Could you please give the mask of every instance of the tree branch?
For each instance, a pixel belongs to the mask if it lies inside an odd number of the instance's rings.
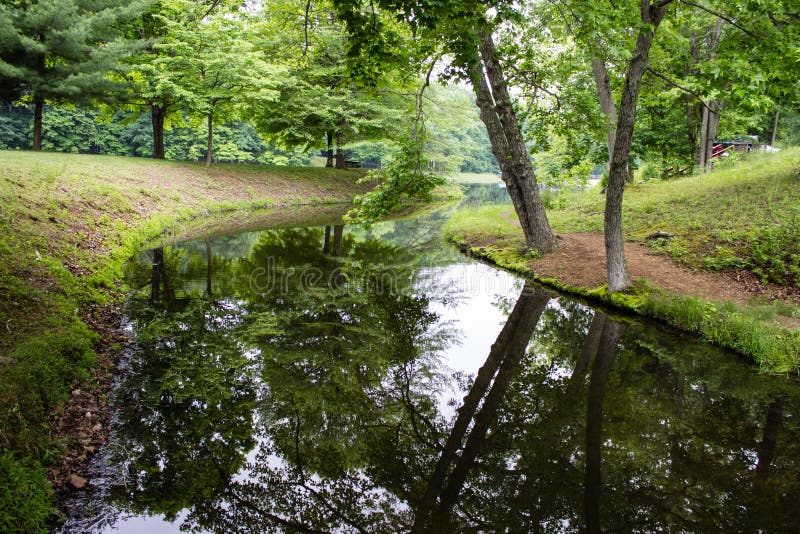
[[[701,96],[695,92],[683,86],[672,80],[665,75],[655,70],[651,67],[647,65],[646,71],[676,88],[681,90],[688,94],[697,98],[705,108],[709,109],[709,111],[713,111]]]
[[[557,93],[547,89],[538,83],[536,80],[538,73],[532,70],[520,70],[510,64],[506,67],[512,71],[511,75],[507,77],[508,82],[517,79],[518,79],[528,86],[533,87],[535,91],[540,91],[552,97],[556,100],[556,109],[560,111],[561,109],[561,102]],[[534,99],[537,95],[534,91]],[[533,77],[530,76],[532,73]]]
[[[729,17],[726,16],[721,13],[694,2],[690,0],[679,0],[685,4],[694,7],[712,15],[716,16],[732,25],[746,34],[757,39],[757,35],[742,26],[734,21]]]
[[[213,0],[211,4],[205,13],[200,19],[200,21],[202,21],[207,17],[218,7],[221,2],[221,0]]]
[[[305,15],[303,27],[304,31],[304,40],[303,57],[306,57],[309,47],[309,20],[311,5],[311,0],[307,0],[305,11]]]

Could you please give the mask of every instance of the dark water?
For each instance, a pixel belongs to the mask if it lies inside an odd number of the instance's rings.
[[[128,266],[131,285],[138,288],[126,308],[133,344],[114,395],[116,418],[111,441],[96,465],[92,497],[78,508],[65,531],[170,532],[398,532],[758,531],[791,533],[800,525],[800,396],[797,384],[782,378],[763,376],[743,360],[656,325],[610,316],[463,257],[440,241],[442,214],[381,224],[368,231],[353,227],[330,228],[326,247],[324,226],[266,230],[191,241],[144,251]]]

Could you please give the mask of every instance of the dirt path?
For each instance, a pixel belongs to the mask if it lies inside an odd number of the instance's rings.
[[[800,303],[800,297],[781,288],[761,285],[753,275],[745,272],[727,272],[723,273],[694,270],[680,264],[664,254],[660,254],[645,246],[634,242],[627,242],[624,247],[631,277],[635,280],[646,278],[652,285],[677,293],[716,302],[729,301],[739,305],[751,304],[755,299],[763,301],[779,298]],[[602,235],[597,233],[560,234],[561,246],[554,252],[531,262],[530,267],[541,277],[556,278],[572,286],[592,288],[603,285],[606,281],[604,240]]]

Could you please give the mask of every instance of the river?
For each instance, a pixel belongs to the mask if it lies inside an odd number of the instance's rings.
[[[443,241],[440,227],[449,212],[443,209],[420,216],[380,223],[367,230],[330,223],[226,233],[163,244],[140,252],[128,265],[128,282],[134,289],[126,308],[125,328],[131,338],[112,394],[113,424],[109,442],[94,459],[89,489],[76,499],[64,532],[467,532],[732,531],[791,532],[800,525],[800,388],[787,378],[760,375],[750,363],[662,325],[598,310],[468,258]]]

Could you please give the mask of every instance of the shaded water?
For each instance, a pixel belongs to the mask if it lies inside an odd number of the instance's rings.
[[[440,240],[442,212],[421,218],[383,223],[369,230],[319,226],[249,232],[185,242],[142,252],[129,267],[131,285],[140,289],[131,296],[127,311],[130,332],[135,338],[114,394],[114,434],[98,463],[91,501],[77,510],[66,531],[177,532],[181,529],[215,532],[578,531],[793,531],[800,523],[800,397],[796,383],[762,375],[738,358],[660,326],[608,315],[463,257]]]

